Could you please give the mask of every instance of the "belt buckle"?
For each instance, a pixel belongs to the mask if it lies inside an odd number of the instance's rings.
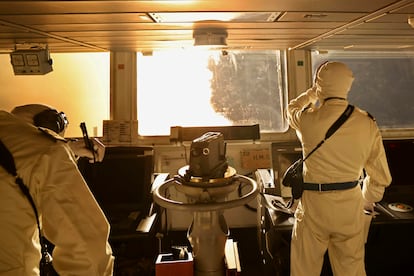
[[[323,184],[318,183],[318,188],[319,192],[322,192],[322,186]]]

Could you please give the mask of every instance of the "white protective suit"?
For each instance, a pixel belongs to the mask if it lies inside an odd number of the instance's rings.
[[[18,173],[28,187],[38,209],[44,236],[55,245],[53,253],[53,264],[59,275],[94,276],[112,275],[114,259],[111,248],[108,242],[109,225],[104,215],[87,186],[82,176],[78,170],[74,155],[62,137],[55,134],[48,135],[21,119],[5,111],[0,111],[0,139],[13,155]],[[38,231],[34,212],[28,200],[21,191],[11,175],[0,165],[0,276],[30,276],[39,275],[40,248]]]
[[[364,228],[370,221],[363,211],[365,202],[377,202],[381,200],[385,189],[391,182],[391,177],[380,133],[375,121],[364,111],[356,107],[348,120],[317,150],[304,163],[304,182],[309,183],[334,183],[351,182],[359,179],[364,168],[367,174],[362,188],[358,185],[350,189],[319,192],[315,191],[305,190],[295,212],[295,222],[292,234],[291,249],[291,275],[320,276],[324,254],[328,249],[331,266],[335,276],[357,276],[366,275],[364,261],[366,235]],[[295,129],[304,151],[305,156],[323,139],[328,129],[332,124],[342,113],[348,105],[347,96],[353,81],[352,71],[343,63],[335,62],[328,62],[321,66],[317,74],[316,85],[292,100],[288,106],[288,118],[290,126]],[[312,105],[319,100],[320,106]]]

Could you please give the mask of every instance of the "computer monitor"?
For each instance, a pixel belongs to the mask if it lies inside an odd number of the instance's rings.
[[[407,186],[409,185],[414,186],[412,177],[413,175],[412,171],[414,167],[413,168],[414,148],[414,140],[410,139],[405,140],[384,140],[384,146],[392,178],[392,182],[390,187],[399,186]]]
[[[96,199],[106,215],[109,216],[114,212],[128,212],[136,210],[145,213],[149,208],[152,201],[151,188],[153,173],[153,155],[146,153],[148,148],[136,147],[108,147],[105,152],[105,156],[102,162],[90,163],[86,160],[80,160],[79,164],[79,168]]]

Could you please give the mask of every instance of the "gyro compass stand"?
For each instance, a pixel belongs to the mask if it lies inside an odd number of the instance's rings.
[[[178,175],[155,188],[153,195],[155,203],[165,208],[174,210],[191,212],[193,215],[193,220],[187,232],[187,237],[193,249],[194,269],[195,276],[221,276],[225,275],[224,261],[225,243],[229,234],[229,230],[223,214],[225,209],[241,206],[256,198],[258,191],[257,184],[253,179],[240,175],[236,175],[236,170],[229,166],[221,178],[189,177],[188,172],[189,165],[179,169]],[[178,192],[184,194],[187,202],[173,200],[165,196],[171,187],[174,187]],[[234,193],[239,187],[248,192],[241,196],[234,196]]]

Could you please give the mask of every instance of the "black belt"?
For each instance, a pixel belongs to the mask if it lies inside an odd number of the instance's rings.
[[[304,190],[321,191],[322,191],[343,190],[352,188],[356,186],[359,182],[360,181],[351,181],[353,182],[333,183],[322,184],[312,183],[304,183]]]

